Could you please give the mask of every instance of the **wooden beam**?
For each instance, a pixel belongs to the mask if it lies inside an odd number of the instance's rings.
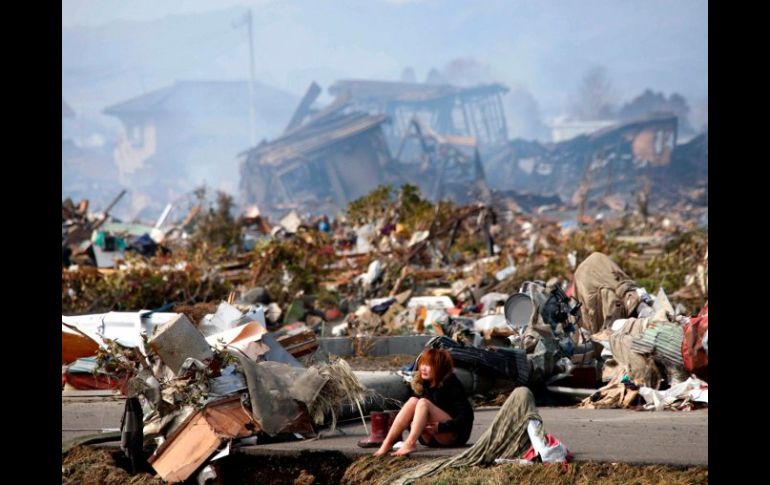
[[[473,136],[472,129],[470,125],[465,101],[461,99],[460,101],[461,105],[464,123],[465,129],[465,135],[468,136]]]
[[[505,115],[504,106],[502,102],[502,97],[498,91],[496,96],[499,108],[501,115],[502,126],[501,131],[502,131],[503,141],[507,141],[508,137],[507,128],[507,121]]]
[[[239,396],[233,396],[208,405],[202,410],[196,412],[174,431],[148,461],[163,480],[170,482],[180,482],[185,480],[209,458],[224,440],[249,436],[260,430],[258,426],[241,404]]]
[[[314,82],[312,82],[299,104],[284,132],[285,133],[300,125],[301,122],[308,113],[310,107],[320,94],[322,89]]]

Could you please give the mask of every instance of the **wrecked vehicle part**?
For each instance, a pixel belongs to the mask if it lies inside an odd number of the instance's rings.
[[[475,370],[483,370],[494,376],[502,376],[520,384],[526,384],[530,377],[530,365],[525,351],[521,349],[507,349],[503,348],[485,349],[480,349],[473,347],[467,347],[444,336],[438,336],[427,342],[425,348],[435,348],[448,350],[458,366],[463,366]]]

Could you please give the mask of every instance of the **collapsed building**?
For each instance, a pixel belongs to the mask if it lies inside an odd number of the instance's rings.
[[[339,80],[329,88],[329,93],[345,100],[356,109],[371,113],[383,113],[388,115],[393,122],[384,129],[392,150],[400,143],[402,138],[409,132],[413,118],[418,117],[433,130],[444,135],[455,135],[473,137],[483,146],[496,146],[504,143],[508,140],[507,125],[501,96],[508,92],[508,88],[500,84],[486,84],[469,87],[396,82],[361,80]]]
[[[122,188],[118,180],[119,176],[118,169],[112,162],[112,145],[108,143],[103,143],[98,132],[93,131],[93,124],[79,116],[70,105],[62,97],[62,148],[61,153],[62,181],[62,195],[76,199],[88,198],[95,206],[105,206]],[[94,137],[99,143],[92,143]],[[82,133],[90,136],[78,136]]]
[[[513,198],[520,208],[529,211],[542,204],[561,206],[565,204],[582,210],[599,203],[621,211],[635,203],[684,198],[700,206],[707,200],[707,136],[703,135],[677,147],[678,121],[673,114],[659,113],[555,143],[544,143],[519,139],[507,141],[507,128],[501,97],[508,89],[498,83],[465,88],[451,86],[356,80],[342,80],[328,88],[335,100],[323,109],[312,108],[322,89],[312,82],[281,137],[245,152],[241,168],[241,191],[244,204],[256,204],[267,213],[295,209],[329,213],[344,208],[347,203],[382,184],[417,184],[423,195],[434,202],[448,198],[463,204],[479,201],[489,203],[494,189],[496,199]]]
[[[476,138],[469,136],[439,134],[416,115],[412,117],[402,134],[394,158],[387,139],[387,128],[393,121],[386,113],[369,114],[358,109],[348,93],[338,96],[331,104],[320,110],[310,109],[321,89],[313,82],[299,104],[283,135],[270,142],[265,142],[241,154],[241,194],[245,204],[255,204],[267,212],[301,209],[313,212],[332,212],[344,208],[348,202],[364,195],[381,184],[400,185],[406,183],[417,185],[429,199],[438,200],[448,197],[465,202],[489,196]]]
[[[415,116],[411,121],[395,156],[395,165],[401,178],[418,186],[422,194],[435,201],[450,198],[458,203],[466,204],[475,201],[482,201],[486,203],[490,202],[490,191],[487,185],[478,145],[474,137],[439,134]]]
[[[269,86],[256,83],[251,94],[248,81],[179,81],[170,86],[152,91],[105,108],[104,114],[117,118],[123,124],[123,131],[113,153],[113,162],[118,172],[117,178],[123,186],[131,189],[134,208],[137,212],[146,206],[143,216],[155,218],[168,201],[189,191],[204,180],[207,185],[234,191],[236,187],[237,167],[234,162],[234,156],[252,143],[251,135],[256,134],[260,137],[274,136],[280,129],[274,121],[287,118],[296,101],[293,95]]]
[[[345,114],[336,110],[317,114],[306,123],[290,130],[271,142],[262,144],[242,154],[245,158],[241,166],[241,190],[247,204],[256,204],[265,211],[315,207],[320,210],[324,204],[342,208],[348,201],[364,195],[373,188],[386,182],[387,166],[392,160],[380,126],[388,118],[384,115],[369,115],[357,112]]]
[[[578,205],[587,201],[595,201],[611,195],[618,195],[624,200],[632,198],[641,191],[649,191],[652,185],[658,194],[685,186],[694,187],[707,181],[707,136],[703,135],[684,145],[677,146],[677,118],[671,115],[659,114],[624,124],[606,128],[589,135],[583,135],[557,143],[543,143],[518,139],[512,141],[489,157],[485,163],[486,172],[495,174],[489,181],[492,188],[500,190],[512,189],[518,191],[559,196],[562,200]]]

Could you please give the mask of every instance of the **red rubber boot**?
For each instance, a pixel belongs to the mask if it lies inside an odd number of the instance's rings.
[[[388,420],[384,413],[374,411],[370,413],[371,422],[370,420],[371,428],[369,437],[359,441],[357,445],[363,448],[372,448],[381,446],[387,435],[387,430]]]

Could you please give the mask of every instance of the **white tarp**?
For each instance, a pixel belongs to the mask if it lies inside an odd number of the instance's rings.
[[[178,313],[152,313],[148,310],[143,310],[136,312],[114,312],[77,316],[62,316],[62,322],[75,327],[93,338],[93,335],[114,340],[126,347],[139,347],[143,350],[141,335],[143,331],[149,338],[153,335],[157,327],[161,326],[179,315]]]

